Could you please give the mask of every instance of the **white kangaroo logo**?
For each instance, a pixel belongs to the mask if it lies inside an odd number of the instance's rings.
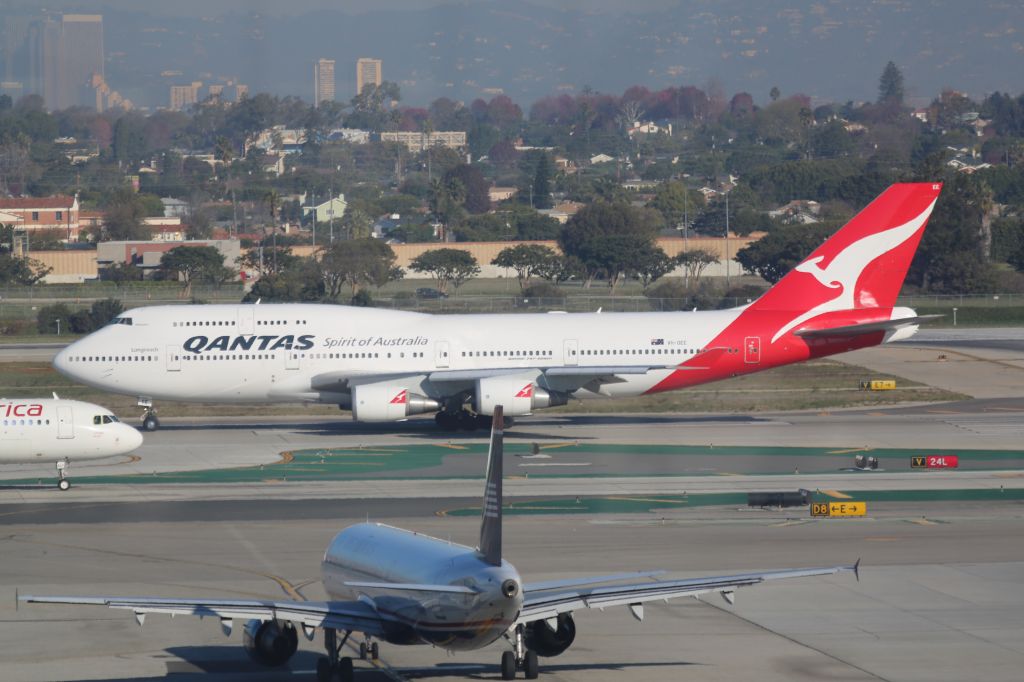
[[[921,214],[902,225],[880,232],[869,235],[847,246],[824,269],[818,265],[825,257],[819,256],[809,259],[794,267],[796,271],[811,275],[826,288],[841,290],[835,297],[816,306],[799,315],[778,330],[772,339],[773,343],[794,327],[807,320],[824,313],[854,308],[855,285],[865,267],[879,257],[892,250],[911,238],[926,222],[935,205],[935,199]]]

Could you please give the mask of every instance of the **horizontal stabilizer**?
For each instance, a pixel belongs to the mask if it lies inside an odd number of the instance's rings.
[[[921,324],[944,316],[941,315],[923,315],[907,318],[901,318],[868,323],[826,328],[798,329],[794,333],[795,335],[806,338],[847,337],[872,333],[893,331],[904,328]]]
[[[377,589],[385,589],[403,591],[431,592],[438,593],[465,594],[477,594],[477,591],[467,586],[460,585],[419,584],[403,583],[350,581],[344,583],[347,587]]]

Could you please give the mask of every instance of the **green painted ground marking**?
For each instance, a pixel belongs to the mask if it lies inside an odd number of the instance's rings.
[[[537,500],[519,500],[503,506],[504,514],[515,515],[569,514],[632,514],[655,513],[686,508],[709,506],[747,506],[747,493],[718,493],[714,494],[693,494],[681,496],[652,496],[640,499],[621,496],[599,497],[561,498]],[[987,489],[959,489],[953,490],[918,491],[887,491],[861,492],[847,491],[854,500],[872,502],[890,501],[911,502],[954,501],[1008,501],[1024,499],[1024,489],[1015,489],[1002,491]],[[479,516],[481,507],[465,507],[441,511],[440,515],[457,516]],[[795,508],[788,510],[795,514],[807,514],[806,508]]]
[[[217,484],[283,481],[345,480],[355,476],[374,478],[409,478],[408,472],[440,467],[446,457],[469,457],[480,461],[479,474],[442,477],[447,478],[482,478],[488,443],[481,442],[419,443],[395,446],[378,446],[299,450],[283,454],[282,462],[261,466],[170,473],[76,476],[73,481],[84,484],[123,483],[132,484],[163,483],[204,483]],[[537,445],[551,453],[554,462],[609,456],[627,456],[672,457],[677,475],[703,475],[742,474],[744,467],[735,462],[724,461],[719,470],[686,471],[691,457],[723,459],[743,457],[770,460],[774,458],[801,458],[821,461],[817,468],[809,462],[798,467],[805,473],[835,473],[836,460],[853,464],[850,455],[837,455],[835,448],[812,447],[625,444],[600,444],[555,441],[546,443],[538,440]],[[871,454],[885,462],[908,463],[912,455],[958,455],[964,468],[971,462],[996,462],[1005,468],[1024,469],[1024,451],[988,450],[896,449],[870,449]],[[593,473],[590,467],[576,467],[570,471],[557,467],[520,468],[510,462],[509,475],[521,474],[541,478],[601,478],[652,475],[644,470]],[[518,462],[528,463],[534,442],[506,442],[505,449]],[[6,481],[11,484],[33,484],[42,477]],[[706,461],[701,463],[698,469],[706,468]],[[138,466],[145,467],[144,459]]]

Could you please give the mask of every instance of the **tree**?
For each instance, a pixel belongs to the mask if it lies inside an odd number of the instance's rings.
[[[320,269],[325,288],[325,296],[333,300],[337,299],[344,285],[349,285],[353,297],[364,286],[380,287],[389,282],[397,280],[404,276],[404,271],[395,265],[397,258],[390,246],[381,240],[370,238],[337,242],[323,252],[320,261]]]
[[[504,248],[490,263],[499,267],[514,269],[521,289],[525,289],[533,276],[548,268],[552,260],[558,258],[558,254],[547,246],[535,244],[520,244],[515,246]]]
[[[674,264],[683,268],[684,274],[684,286],[689,287],[696,284],[705,269],[711,265],[720,262],[720,260],[717,255],[705,249],[695,249],[682,252],[675,257]]]
[[[133,281],[141,281],[143,278],[142,270],[133,263],[126,261],[124,262],[114,263],[99,271],[101,280],[113,282],[116,287],[120,287],[124,282]]]
[[[772,102],[774,102],[778,100],[781,94],[779,88],[776,86],[774,86],[770,89],[769,96]]]
[[[904,83],[903,76],[900,70],[893,61],[889,61],[886,65],[880,78],[878,104],[885,105],[894,105],[898,107],[902,107],[904,100]]]
[[[551,208],[552,204],[550,193],[552,192],[550,188],[552,165],[550,158],[547,153],[541,153],[537,159],[532,184],[532,199],[534,208]]]
[[[669,258],[662,249],[651,242],[642,247],[631,269],[630,275],[641,282],[644,292],[655,281],[674,270],[677,266],[676,260]]]
[[[478,263],[474,256],[468,252],[460,249],[442,248],[425,251],[410,262],[410,269],[417,272],[430,274],[434,279],[438,290],[445,293],[449,284],[456,290],[467,280],[479,274],[480,270]]]
[[[935,293],[970,293],[990,291],[993,282],[991,266],[987,260],[985,218],[992,196],[987,185],[975,174],[954,173],[946,182],[944,189],[937,202],[908,273],[908,280],[915,282],[923,289]]]
[[[279,273],[272,273],[260,278],[252,287],[242,302],[246,303],[259,301],[268,302],[311,302],[324,300],[325,294],[325,286],[319,264],[312,258],[297,258]]]
[[[342,233],[346,235],[346,239],[353,240],[359,240],[371,238],[373,231],[373,220],[365,211],[358,207],[354,206],[348,206],[345,211],[340,222]]]
[[[460,221],[464,214],[464,210],[462,206],[465,196],[465,187],[457,178],[453,177],[446,180],[436,179],[431,183],[429,200],[430,208],[436,219],[445,226],[446,239],[452,225]]]
[[[690,192],[682,182],[667,182],[659,185],[654,196],[648,206],[660,212],[669,227],[682,226],[684,221],[691,222],[704,206],[705,202],[704,196],[698,192]]]
[[[175,275],[183,284],[182,297],[186,298],[190,296],[192,283],[196,281],[210,283],[223,283],[235,273],[224,265],[224,256],[217,248],[210,246],[180,246],[167,251],[161,258],[160,269],[166,273]]]
[[[55,334],[69,331],[71,327],[70,322],[73,313],[69,307],[63,303],[59,303],[53,305],[41,307],[37,314],[37,329],[39,334]]]
[[[461,164],[448,171],[445,175],[445,181],[448,182],[454,179],[461,183],[464,189],[463,206],[471,214],[485,213],[490,210],[491,206],[489,194],[489,184],[478,167],[467,164]]]
[[[126,241],[139,240],[148,240],[151,236],[150,232],[142,222],[146,212],[144,204],[134,192],[128,187],[121,187],[108,194],[103,204],[105,215],[102,236],[104,240]]]
[[[13,284],[25,286],[35,285],[50,273],[52,269],[33,259],[14,256],[7,252],[0,252],[0,284]]]
[[[759,240],[748,245],[736,252],[736,260],[747,270],[757,274],[773,285],[805,258],[829,236],[834,229],[829,226],[819,224],[806,226],[798,225],[780,227]]]
[[[254,274],[261,278],[268,275],[278,274],[285,270],[291,269],[297,264],[299,257],[294,255],[290,246],[280,246],[276,247],[261,243],[242,254],[237,260],[238,267],[251,278]]]
[[[607,278],[613,291],[623,273],[637,270],[642,264],[642,259],[663,221],[659,213],[652,209],[634,207],[624,202],[618,203],[597,202],[583,208],[570,218],[560,233],[559,244],[565,254],[579,259],[585,271],[585,286],[589,287],[595,278],[602,275]]]

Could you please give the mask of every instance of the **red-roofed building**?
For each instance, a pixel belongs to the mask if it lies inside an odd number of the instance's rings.
[[[29,230],[31,240],[31,231],[60,229],[65,240],[73,242],[78,240],[79,227],[79,204],[77,196],[59,196],[36,198],[0,198],[0,212],[17,216],[19,220],[17,227],[24,230]]]

